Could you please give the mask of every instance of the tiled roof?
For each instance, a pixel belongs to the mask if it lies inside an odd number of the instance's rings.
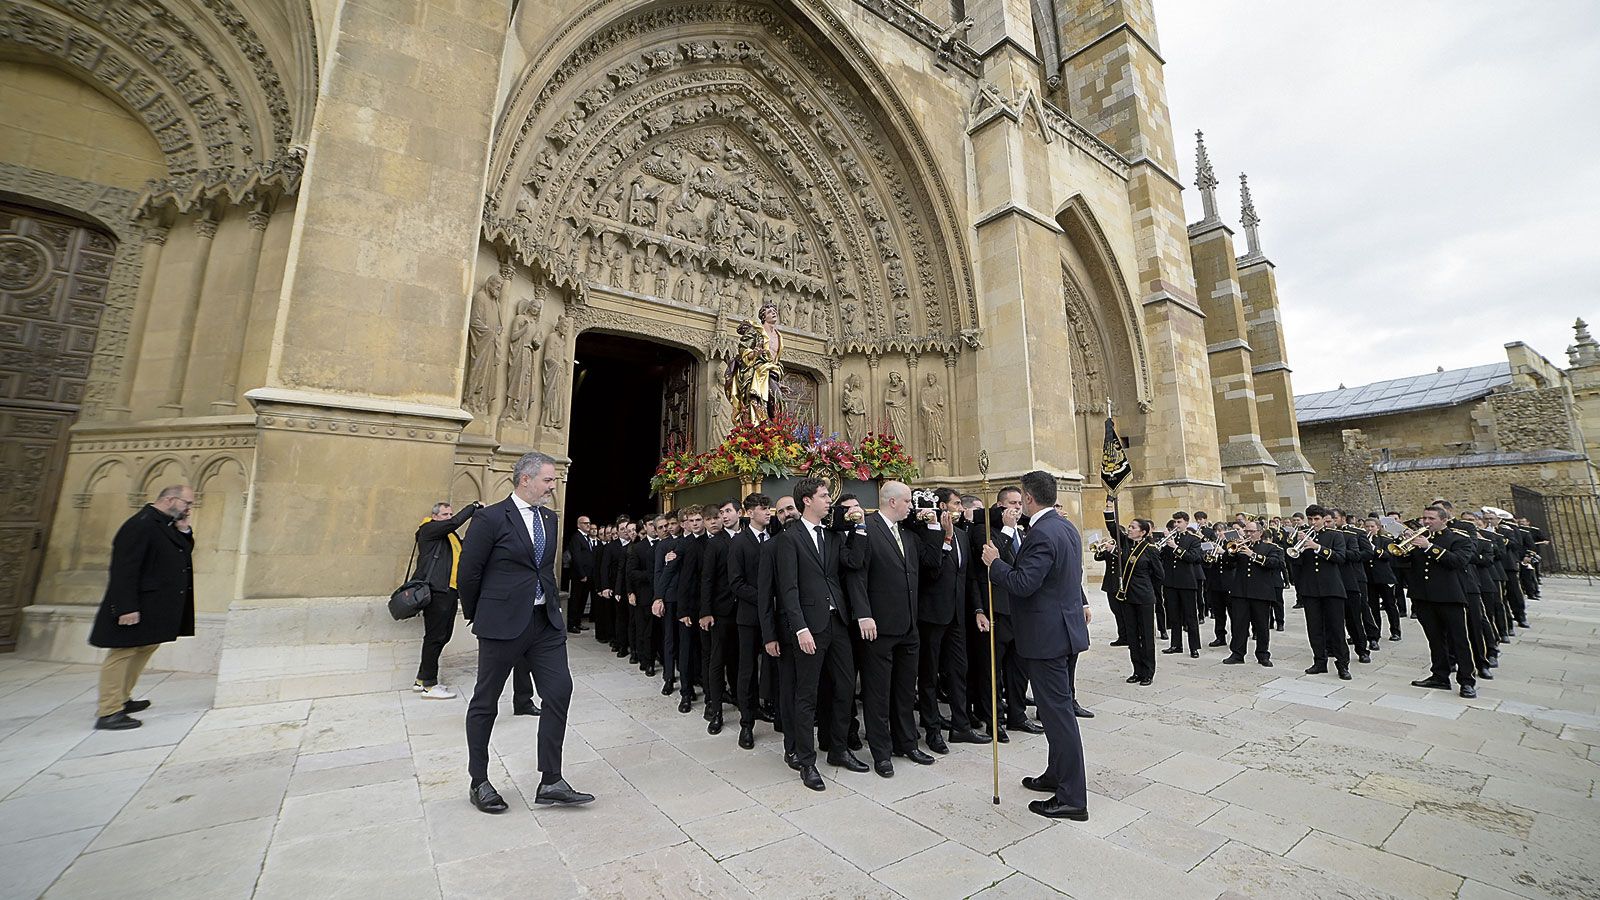
[[[1360,386],[1295,396],[1297,420],[1301,425],[1373,417],[1420,410],[1447,407],[1478,399],[1511,380],[1510,363],[1498,363],[1376,382]]]

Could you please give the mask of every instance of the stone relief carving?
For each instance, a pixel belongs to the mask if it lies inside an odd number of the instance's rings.
[[[713,390],[709,392],[711,396],[711,405],[710,438],[711,446],[719,446],[733,428],[734,409],[725,391],[719,390]]]
[[[888,430],[900,440],[903,445],[911,439],[910,399],[908,386],[899,372],[891,371],[888,376],[888,381],[884,392],[885,422]]]
[[[1065,309],[1068,322],[1075,408],[1081,414],[1103,414],[1108,388],[1105,377],[1105,355],[1099,326],[1093,317],[1086,299],[1070,272],[1063,266],[1063,290]]]
[[[925,385],[921,392],[920,405],[923,429],[923,446],[925,458],[931,463],[945,461],[949,452],[946,438],[948,421],[945,395],[939,384],[936,373],[930,371],[926,376]]]
[[[543,425],[549,429],[559,430],[563,427],[565,415],[567,375],[571,367],[568,348],[571,322],[567,315],[562,315],[557,321],[546,341],[543,364]]]
[[[468,410],[480,416],[488,413],[493,398],[491,387],[499,362],[499,351],[503,327],[500,305],[505,281],[498,273],[488,276],[472,297],[468,333],[468,368],[463,403]]]
[[[862,381],[859,375],[851,374],[845,379],[841,408],[843,416],[845,436],[851,443],[857,443],[864,437],[866,430],[867,402],[864,394]]]
[[[542,301],[537,294],[519,303],[510,331],[510,347],[507,374],[506,402],[503,417],[519,423],[528,423],[533,402],[533,387],[535,371],[534,357],[543,344],[536,329],[542,310]]]

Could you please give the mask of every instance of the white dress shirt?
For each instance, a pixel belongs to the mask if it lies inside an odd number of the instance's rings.
[[[526,502],[513,492],[512,499],[520,514],[524,525],[528,533],[530,545],[537,547],[538,542],[535,538],[535,528],[539,529],[541,535],[544,531],[543,521],[536,508]],[[546,602],[542,592],[542,582],[538,577],[537,571],[540,561],[534,560],[536,572],[535,605],[542,605]],[[540,519],[536,524],[536,518]]]

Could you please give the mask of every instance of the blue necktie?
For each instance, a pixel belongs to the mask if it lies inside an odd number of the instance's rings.
[[[1014,556],[1020,552],[1020,539],[1014,532],[1012,535],[1012,540]]]
[[[536,605],[542,598],[542,580],[537,578],[537,571],[541,564],[544,551],[544,536],[539,508],[535,507],[530,510],[533,518],[533,539],[536,573],[536,591],[535,595]]]

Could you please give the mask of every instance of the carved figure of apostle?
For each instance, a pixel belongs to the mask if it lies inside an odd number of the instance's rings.
[[[714,392],[710,437],[712,446],[719,446],[733,428],[734,409],[726,392]]]
[[[884,398],[885,414],[890,432],[899,439],[902,444],[909,442],[911,436],[910,427],[910,400],[908,386],[899,372],[890,371]]]
[[[508,368],[505,417],[517,422],[527,422],[532,401],[532,390],[534,374],[534,355],[542,343],[536,332],[536,328],[540,312],[534,300],[528,299],[521,302],[513,319],[510,334],[510,356]]]
[[[925,453],[929,461],[941,461],[947,458],[946,427],[946,408],[944,394],[939,388],[937,377],[934,372],[928,372],[926,379],[926,387],[922,390],[920,404],[923,420]]]
[[[768,302],[759,309],[758,322],[745,321],[737,329],[739,348],[725,375],[724,390],[736,412],[738,423],[743,424],[765,421],[781,412],[783,407],[781,382],[784,372],[781,361],[782,338],[778,328],[779,310]]]
[[[867,410],[866,400],[863,394],[861,377],[852,373],[845,381],[841,406],[841,410],[843,414],[846,438],[853,444],[859,443],[864,435]]]
[[[547,341],[543,365],[543,423],[545,427],[555,429],[563,427],[566,385],[566,375],[569,365],[567,357],[567,333],[569,325],[568,318],[564,315],[558,319]]]
[[[488,411],[491,399],[490,386],[498,366],[499,344],[503,329],[500,305],[505,281],[498,273],[488,277],[472,298],[469,323],[468,372],[465,395],[465,404],[469,410],[481,414]]]

